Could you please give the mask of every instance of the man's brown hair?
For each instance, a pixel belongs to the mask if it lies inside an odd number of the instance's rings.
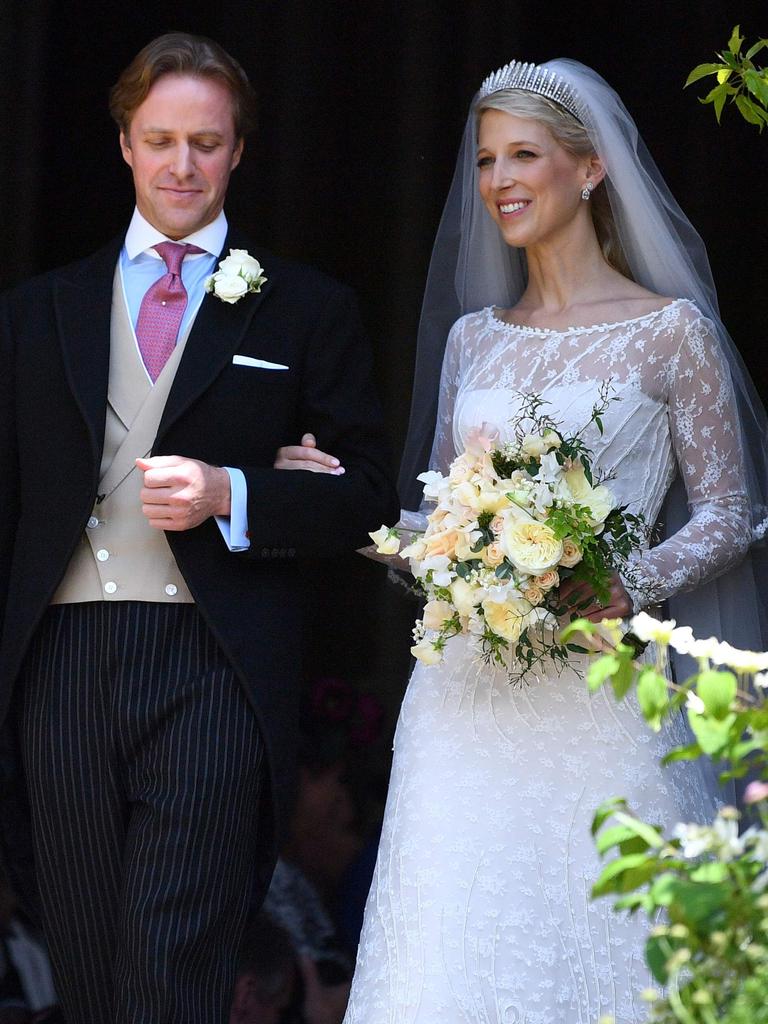
[[[182,33],[169,33],[154,39],[144,47],[122,73],[110,93],[110,113],[127,138],[133,113],[144,101],[154,83],[164,75],[173,74],[218,80],[227,87],[232,98],[235,133],[237,140],[255,127],[256,107],[255,93],[241,65],[215,42],[205,37]]]

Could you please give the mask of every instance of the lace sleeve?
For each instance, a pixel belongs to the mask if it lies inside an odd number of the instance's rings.
[[[676,352],[669,356],[663,369],[671,436],[678,466],[686,491],[690,518],[684,526],[659,545],[643,553],[634,563],[631,592],[636,608],[665,600],[681,591],[690,590],[723,573],[741,560],[751,543],[751,524],[739,430],[729,372],[710,322],[692,307],[692,314],[681,318],[682,339]]]
[[[446,474],[457,454],[453,439],[453,426],[454,412],[461,374],[462,356],[465,342],[464,317],[454,324],[448,335],[441,373],[437,416],[429,469]]]

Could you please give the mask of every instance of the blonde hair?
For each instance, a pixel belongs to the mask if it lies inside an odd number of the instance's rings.
[[[556,103],[545,97],[521,90],[509,89],[494,93],[482,99],[476,106],[474,111],[478,128],[483,111],[492,109],[537,121],[542,124],[565,150],[577,157],[587,156],[595,153],[595,147],[585,127],[572,115]],[[601,181],[595,188],[590,198],[590,210],[596,234],[605,260],[616,270],[632,280],[632,275],[620,241],[605,182]]]

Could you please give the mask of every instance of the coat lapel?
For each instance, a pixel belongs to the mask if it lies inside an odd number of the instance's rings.
[[[231,361],[232,357],[237,351],[254,315],[268,296],[273,286],[269,266],[265,265],[267,280],[258,293],[245,295],[235,304],[227,304],[209,293],[205,296],[191,331],[169,395],[157,434],[156,445],[172,425],[212,383],[218,375]],[[230,232],[227,237],[222,256],[231,248],[249,248],[247,241]],[[258,251],[252,247],[248,250],[259,259]]]
[[[54,303],[58,330],[68,382],[89,430],[96,466],[100,462],[104,435],[109,369],[110,331],[113,277],[122,242],[120,237],[89,258],[60,273],[54,284]]]

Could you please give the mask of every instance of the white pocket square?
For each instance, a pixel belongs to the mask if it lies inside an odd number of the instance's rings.
[[[271,370],[289,370],[288,366],[244,355],[236,354],[232,360],[232,364],[254,367]]]

